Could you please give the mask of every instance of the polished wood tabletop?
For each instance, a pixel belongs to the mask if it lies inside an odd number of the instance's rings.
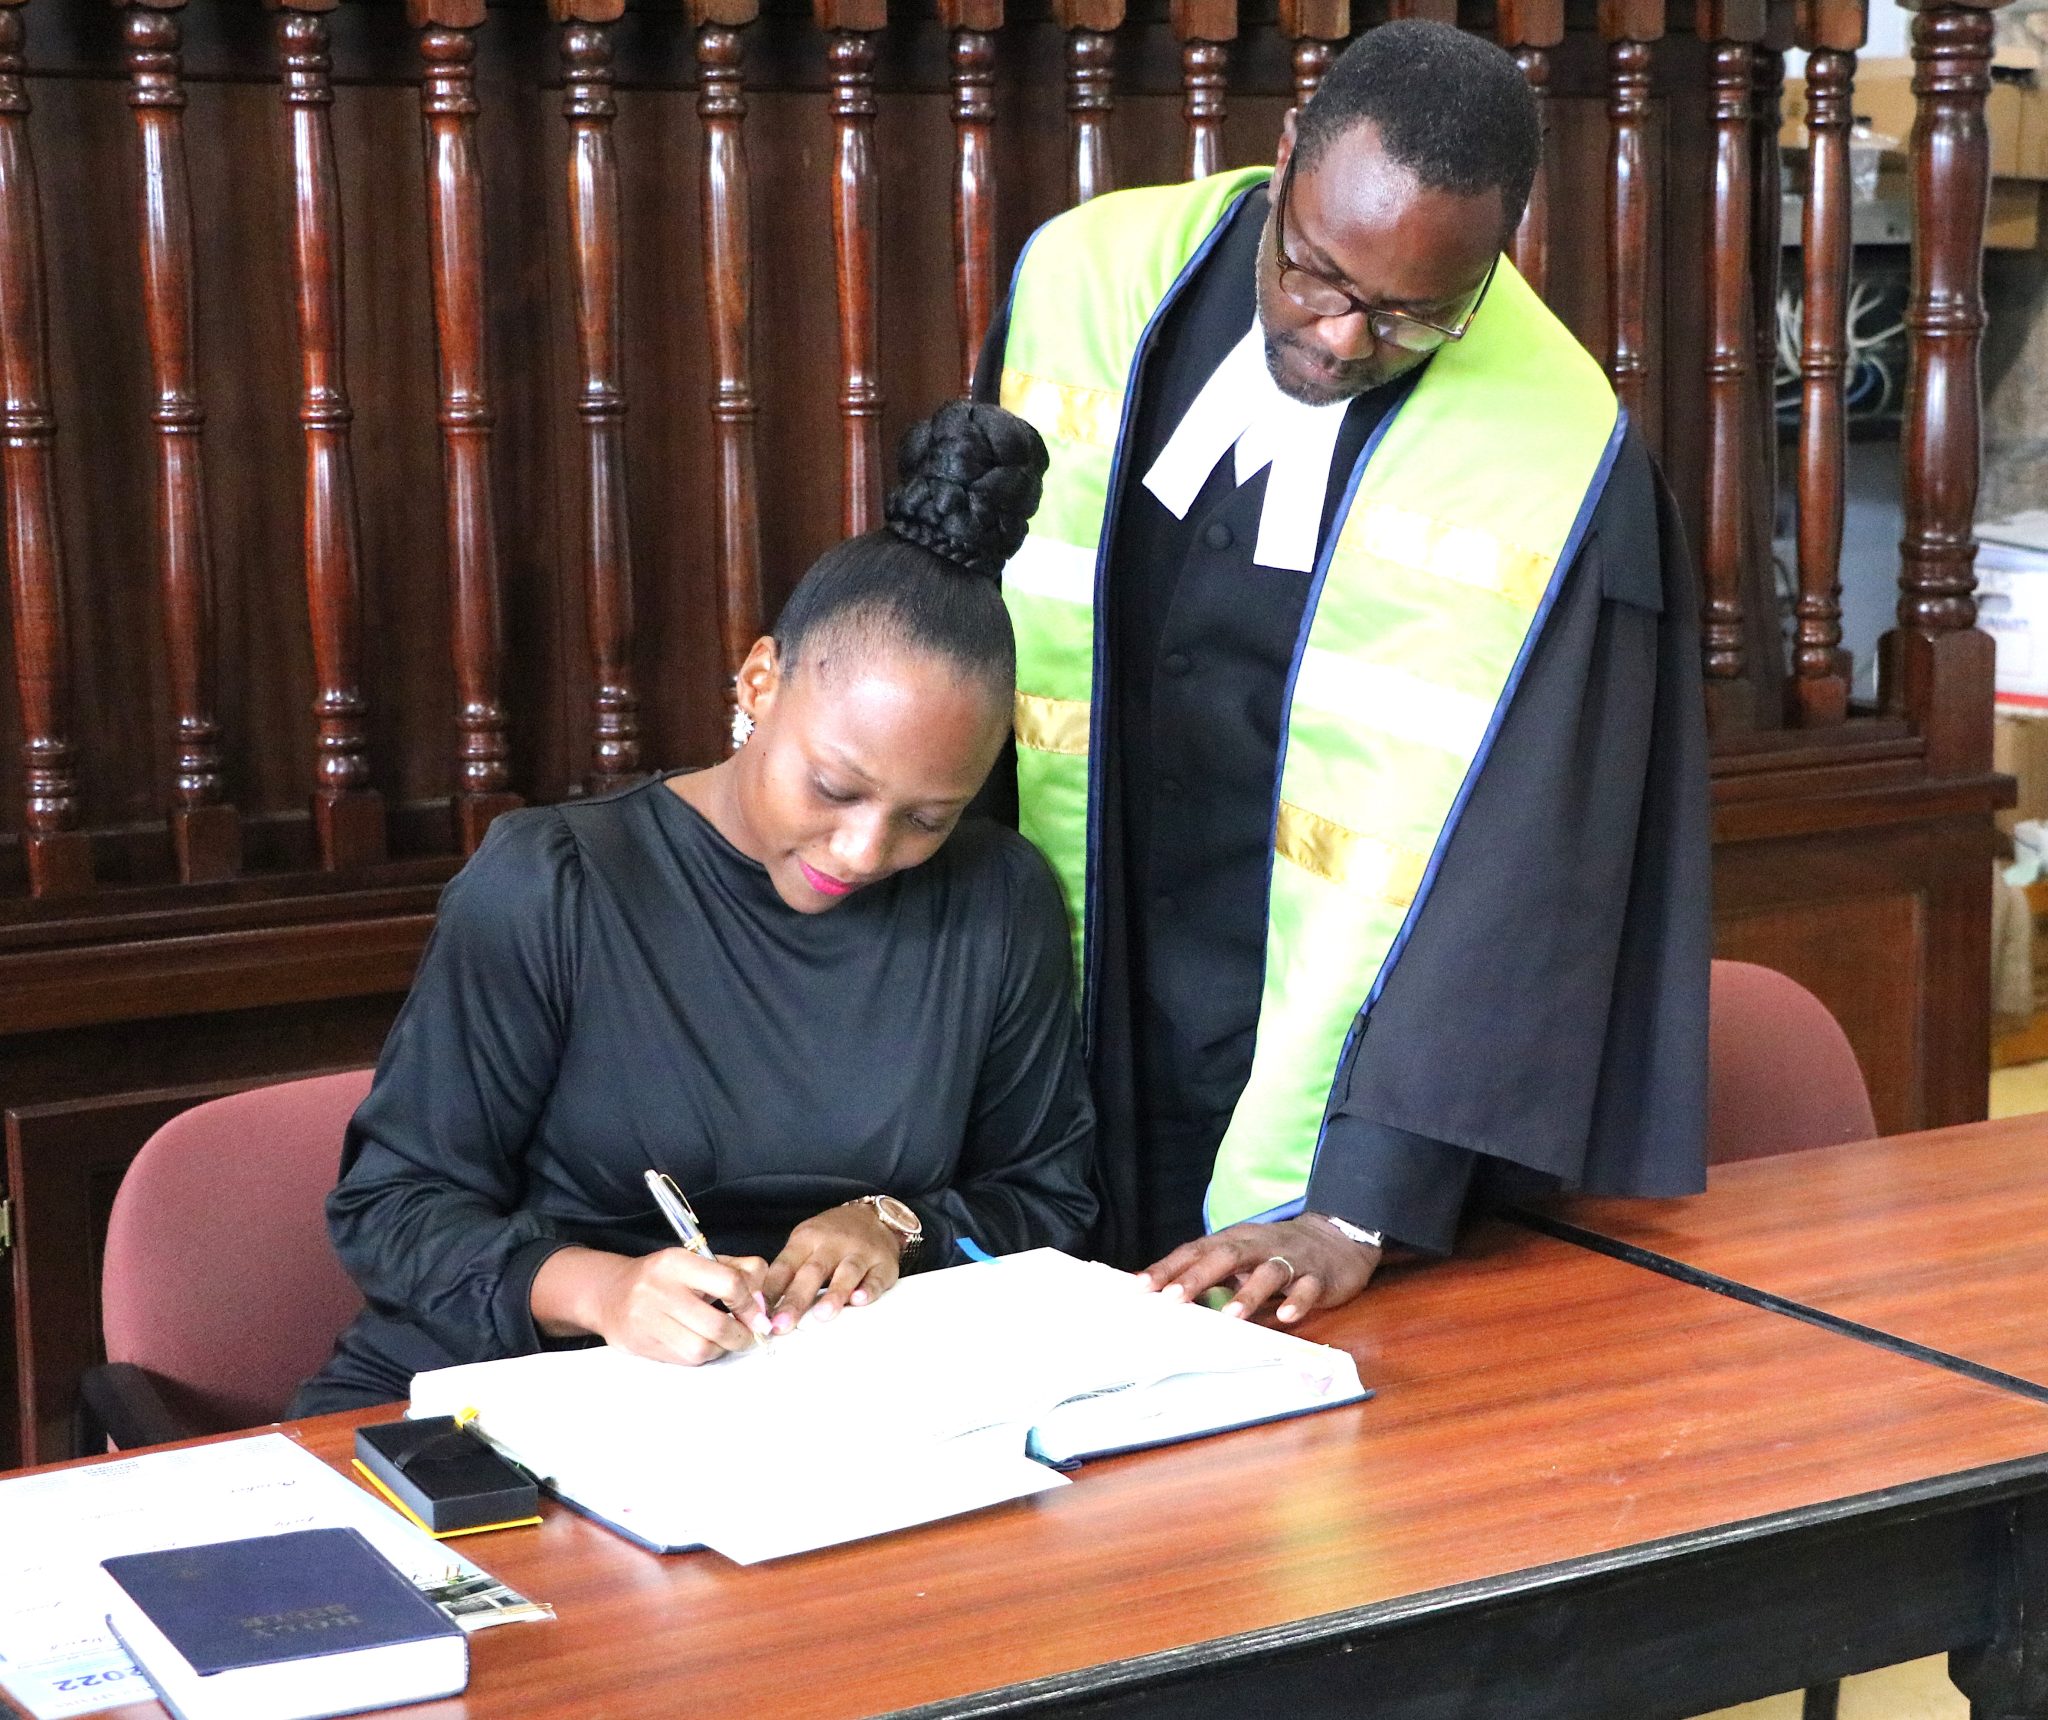
[[[500,1627],[475,1637],[468,1695],[415,1711],[448,1720],[598,1720],[705,1708],[727,1719],[872,1715],[930,1704],[935,1714],[1040,1712],[1069,1699],[1112,1699],[1199,1663],[1202,1689],[1293,1651],[1445,1614],[1459,1626],[1459,1655],[1430,1649],[1429,1675],[1482,1676],[1487,1655],[1531,1667],[1583,1645],[1589,1679],[1635,1676],[1621,1657],[1595,1652],[1599,1630],[1633,1628],[1629,1604],[1600,1604],[1620,1575],[1720,1561],[1678,1615],[1690,1626],[1716,1607],[1762,1604],[1739,1560],[1797,1531],[1850,1559],[1839,1579],[1881,1562],[1844,1539],[1862,1517],[1922,1527],[1948,1505],[2048,1493],[2048,1405],[1508,1224],[1486,1224],[1452,1263],[1392,1269],[1354,1306],[1313,1322],[1307,1335],[1350,1348],[1377,1397],[1363,1405],[1085,1466],[1068,1489],[966,1518],[749,1569],[708,1553],[657,1557],[556,1506],[542,1524],[461,1543],[483,1567],[560,1612],[554,1623]],[[1927,1558],[1941,1611],[1912,1636],[1872,1639],[1866,1655],[1896,1658],[1986,1636],[1990,1604]],[[1752,1647],[1769,1646],[1752,1617],[1729,1615],[1727,1665],[1700,1651],[1718,1682],[1698,1708],[1767,1691],[1804,1661],[1748,1670]],[[295,1429],[316,1454],[343,1466],[356,1420],[324,1417]],[[1683,1714],[1697,1708],[1606,1702],[1459,1712]],[[1950,1539],[1990,1594],[1989,1529],[1975,1521]],[[773,1487],[736,1442],[733,1462],[706,1487]],[[1188,1687],[1127,1711],[1178,1715],[1213,1711]],[[1664,1673],[1672,1643],[1653,1634],[1642,1676]],[[1845,1603],[1880,1621],[1900,1611],[1851,1595]],[[1523,1636],[1488,1635],[1486,1620],[1513,1616]],[[1796,1572],[1795,1601],[1828,1587]]]
[[[1705,1195],[1662,1202],[1574,1199],[1553,1209],[1569,1225],[2048,1389],[2048,1115],[2032,1115],[1715,1166]]]

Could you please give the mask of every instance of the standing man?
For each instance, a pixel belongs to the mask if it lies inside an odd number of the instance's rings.
[[[1018,639],[1017,815],[1063,878],[1082,953],[1084,1023],[1101,1117],[1104,1253],[1178,1296],[1230,1282],[1239,1314],[1277,1302],[1283,1321],[1355,1297],[1390,1244],[1444,1253],[1474,1192],[1565,1187],[1666,1196],[1702,1187],[1709,926],[1705,745],[1692,582],[1669,497],[1600,369],[1501,255],[1521,216],[1541,150],[1536,106],[1508,55],[1449,26],[1388,23],[1350,44],[1309,104],[1286,118],[1275,166],[1099,197],[1037,231],[984,352],[976,389],[1034,421],[1052,450],[1044,502],[1004,580]]]

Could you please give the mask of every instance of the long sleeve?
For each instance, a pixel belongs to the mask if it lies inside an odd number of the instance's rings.
[[[1336,1216],[1415,1249],[1439,1255],[1450,1253],[1479,1157],[1471,1151],[1365,1118],[1340,1113],[1331,1117],[1306,1191],[1305,1210]]]
[[[962,1237],[995,1254],[1032,1246],[1079,1247],[1097,1210],[1087,1179],[1095,1120],[1080,1055],[1068,923],[1056,883],[1042,857],[1019,838],[1004,837],[1004,863],[1011,899],[1007,915],[1009,937],[998,1007],[977,1083],[973,1108],[955,1175],[947,1188],[912,1200],[926,1231],[920,1260],[931,1267],[956,1264]]]
[[[575,919],[581,880],[572,838],[559,816],[540,810],[499,819],[477,854],[448,887],[412,990],[385,1044],[373,1089],[348,1128],[340,1179],[326,1206],[336,1250],[376,1311],[422,1329],[456,1358],[488,1359],[542,1348],[529,1305],[530,1284],[543,1259],[563,1245],[544,1216],[525,1207],[525,1149],[555,1083],[575,984]]]

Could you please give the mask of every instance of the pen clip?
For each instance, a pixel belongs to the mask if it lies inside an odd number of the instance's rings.
[[[675,1181],[667,1173],[649,1169],[643,1174],[647,1185],[671,1226],[685,1247],[708,1258],[713,1254],[708,1241],[689,1201]]]

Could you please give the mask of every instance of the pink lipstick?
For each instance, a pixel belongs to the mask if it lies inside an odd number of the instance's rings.
[[[857,886],[821,873],[799,859],[799,868],[807,884],[821,895],[837,898],[850,894]]]

